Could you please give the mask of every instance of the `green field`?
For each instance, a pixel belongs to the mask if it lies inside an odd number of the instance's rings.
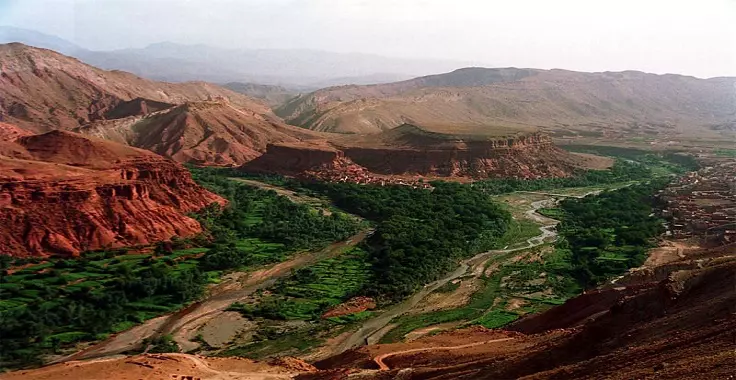
[[[358,294],[370,280],[371,273],[366,252],[358,248],[352,248],[336,258],[324,260],[312,266],[297,271],[258,296],[255,303],[243,304],[233,304],[229,309],[239,312],[245,317],[258,323],[258,333],[252,341],[230,348],[220,355],[227,356],[233,355],[260,358],[286,351],[292,354],[301,353],[321,343],[328,337],[343,329],[369,317],[371,312],[360,312],[348,315],[321,320],[321,315],[330,308],[341,303]],[[286,321],[303,321],[308,323],[299,328],[285,329]]]

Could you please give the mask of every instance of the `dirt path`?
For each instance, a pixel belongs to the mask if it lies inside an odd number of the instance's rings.
[[[108,379],[131,380],[156,380],[160,379],[179,380],[195,379],[210,380],[267,380],[292,379],[304,370],[282,365],[272,365],[234,358],[230,360],[211,359],[193,355],[172,353],[131,356],[109,357],[102,359],[95,359],[48,366],[28,371],[21,370],[0,375],[4,379],[23,379],[38,380],[61,379]]]
[[[487,260],[489,256],[514,252],[529,249],[543,244],[548,240],[556,238],[557,234],[554,229],[558,221],[536,213],[539,209],[554,204],[555,199],[546,199],[532,203],[532,209],[526,212],[526,217],[546,225],[540,227],[540,235],[526,240],[526,245],[511,249],[492,250],[478,254],[461,262],[458,268],[443,278],[428,284],[408,299],[394,306],[390,309],[376,317],[369,320],[341,344],[337,348],[333,354],[337,354],[363,345],[377,343],[388,331],[384,327],[393,319],[404,314],[410,310],[432,292],[449,282],[467,275],[472,271],[473,267]]]
[[[199,343],[191,341],[196,335],[199,328],[212,318],[226,310],[232,303],[237,302],[249,296],[259,289],[263,289],[273,285],[277,280],[291,275],[292,271],[311,265],[319,261],[337,256],[347,248],[359,244],[370,231],[365,230],[342,242],[333,244],[320,251],[300,254],[290,260],[250,273],[245,282],[238,286],[231,284],[217,287],[224,290],[212,293],[207,299],[193,304],[177,312],[153,319],[126,331],[115,335],[91,347],[53,362],[58,363],[74,360],[88,359],[113,355],[138,348],[143,340],[149,337],[167,335],[171,334],[173,338],[180,346],[184,352],[190,351],[199,347]]]
[[[512,340],[515,338],[503,338],[501,339],[497,339],[479,342],[456,346],[444,347],[437,347],[421,348],[398,351],[384,354],[378,356],[373,359],[375,363],[379,366],[379,370],[385,371],[390,369],[389,365],[385,364],[384,360],[391,357],[396,356],[413,353],[437,351],[449,351],[462,349],[493,343]]]
[[[256,380],[279,379],[291,379],[295,376],[291,374],[282,374],[258,372],[244,372],[224,371],[216,370],[210,367],[210,365],[199,357],[194,355],[182,354],[167,354],[168,356],[186,359],[193,363],[194,367],[192,367],[202,372],[213,375],[212,377],[208,376],[207,379],[214,380]],[[186,377],[182,376],[180,377],[183,379]]]
[[[319,252],[300,255],[292,260],[278,264],[270,268],[259,271],[253,273],[244,284],[242,288],[221,293],[195,305],[193,309],[182,315],[169,321],[161,330],[162,335],[171,334],[175,342],[179,344],[184,352],[190,351],[199,347],[199,343],[192,342],[199,328],[215,316],[220,314],[233,303],[243,300],[258,290],[267,288],[275,284],[278,280],[289,276],[295,270],[303,268],[322,260],[332,258],[343,252],[346,248],[354,246],[361,242],[366,236],[368,231],[363,231],[343,242],[334,244]]]

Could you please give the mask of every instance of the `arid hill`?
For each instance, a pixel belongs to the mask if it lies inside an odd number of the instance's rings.
[[[288,122],[315,130],[348,133],[375,133],[396,127],[406,122],[423,123],[462,123],[496,127],[537,127],[556,136],[600,136],[629,138],[659,134],[672,137],[697,135],[733,138],[736,127],[736,94],[734,90],[735,78],[700,79],[677,75],[658,75],[632,71],[620,72],[587,73],[557,70],[467,68],[444,74],[418,78],[396,83],[363,86],[345,86],[323,89],[295,98],[275,111]]]
[[[174,236],[190,236],[201,231],[200,223],[186,215],[214,202],[221,203],[226,201],[194,183],[186,170],[176,163],[150,152],[110,142],[63,131],[53,131],[38,135],[27,134],[8,141],[0,141],[0,253],[17,256],[76,255],[85,250],[140,245],[169,239]]]
[[[144,115],[131,116],[119,119],[93,122],[73,130],[77,132],[149,150],[180,162],[188,162],[206,165],[240,165],[261,155],[269,143],[295,143],[303,141],[324,139],[319,133],[287,125],[274,116],[236,107],[224,100],[213,101],[189,102]]]
[[[0,114],[4,114],[8,122],[35,132],[40,132],[56,129],[71,129],[96,120],[127,116],[123,108],[129,106],[126,102],[139,98],[148,101],[178,104],[188,101],[198,101],[222,98],[239,107],[246,108],[258,113],[269,113],[268,107],[250,98],[218,86],[202,82],[192,82],[176,84],[146,80],[125,72],[101,70],[55,52],[15,43],[0,45]]]
[[[315,371],[314,367],[298,359],[286,357],[275,360],[270,363],[258,362],[249,359],[236,357],[226,358],[204,357],[194,355],[175,353],[165,354],[146,354],[129,357],[109,358],[79,362],[68,362],[28,371],[17,371],[1,376],[5,380],[53,380],[65,378],[83,380],[103,379],[132,380],[146,379],[155,380],[164,379],[169,380],[266,380],[291,379],[299,373]]]

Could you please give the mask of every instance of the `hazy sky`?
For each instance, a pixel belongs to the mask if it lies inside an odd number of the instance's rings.
[[[271,48],[303,48],[343,52],[359,52],[401,57],[436,58],[483,62],[489,65],[598,71],[632,69],[658,73],[678,73],[706,77],[729,75],[736,76],[736,0],[465,0],[75,0],[0,0],[0,24],[33,29],[67,39],[87,48],[100,50],[143,46],[156,42],[201,43],[226,47]]]

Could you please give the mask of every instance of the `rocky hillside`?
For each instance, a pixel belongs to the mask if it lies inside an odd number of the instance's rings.
[[[315,130],[348,133],[374,133],[393,128],[406,122],[425,123],[465,123],[496,127],[533,126],[561,136],[581,136],[634,137],[661,134],[670,137],[700,135],[713,137],[734,136],[736,119],[735,78],[700,79],[677,75],[658,75],[632,71],[622,72],[587,73],[560,70],[501,69],[467,68],[445,74],[423,77],[397,83],[363,86],[346,86],[323,89],[298,97],[275,111],[288,122]]]
[[[192,82],[176,84],[146,80],[125,72],[101,70],[55,52],[15,43],[0,45],[0,114],[6,121],[31,131],[40,132],[56,129],[70,129],[98,120],[119,118],[130,115],[131,106],[130,101],[137,99],[145,100],[149,107],[154,104],[179,104],[189,101],[226,99],[232,104],[259,114],[265,114],[270,112],[267,106],[245,96],[215,85],[201,82]],[[140,114],[141,108],[132,107],[132,114]]]
[[[215,202],[224,203],[223,199],[207,191],[193,182],[188,172],[178,164],[150,152],[62,131],[53,131],[39,135],[25,135],[0,143],[0,253],[18,256],[38,256],[55,255],[74,256],[86,250],[139,245],[169,239],[174,236],[190,236],[201,231],[199,223],[186,215]]]

